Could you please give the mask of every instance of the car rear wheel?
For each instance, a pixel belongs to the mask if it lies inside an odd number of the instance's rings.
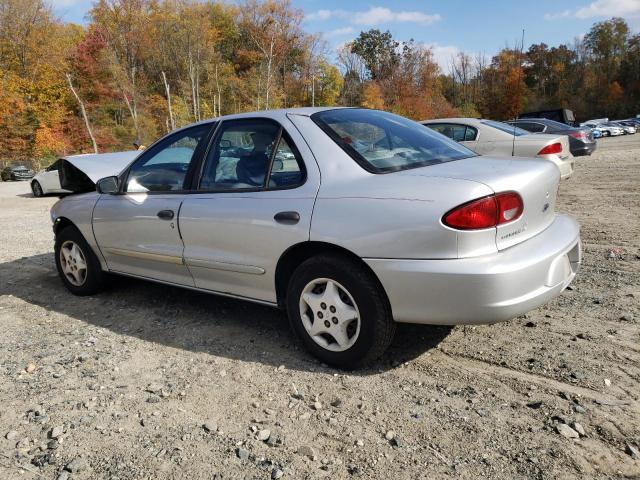
[[[71,293],[81,296],[91,295],[103,290],[106,282],[106,274],[102,271],[99,261],[82,235],[74,226],[68,226],[57,233],[55,244],[55,257],[58,273],[66,287]]]
[[[39,197],[43,196],[43,192],[41,186],[37,180],[32,182],[31,187],[34,197]]]
[[[287,296],[287,310],[291,326],[307,349],[320,360],[337,368],[352,369],[368,364],[380,356],[392,341],[396,326],[392,317],[388,299],[376,278],[361,264],[347,257],[339,255],[320,255],[307,260],[296,269],[290,281]]]

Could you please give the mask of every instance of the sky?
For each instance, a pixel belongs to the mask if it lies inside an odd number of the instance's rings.
[[[617,16],[625,18],[634,32],[640,32],[640,0],[542,0],[528,1],[486,0],[482,1],[464,0],[412,0],[293,0],[293,6],[304,11],[305,15],[303,26],[308,32],[321,33],[327,44],[329,55],[343,44],[356,38],[360,31],[374,28],[390,31],[395,39],[401,41],[413,40],[431,47],[435,58],[443,70],[447,71],[451,57],[460,51],[490,56],[506,46],[520,45],[523,28],[525,51],[530,44],[543,42],[551,46],[571,42],[588,32],[593,23]],[[78,23],[87,23],[86,15],[92,4],[92,0],[50,0],[57,15],[63,20]]]

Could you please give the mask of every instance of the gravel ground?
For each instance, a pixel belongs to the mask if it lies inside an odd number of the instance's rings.
[[[251,304],[118,277],[109,291],[92,298],[75,298],[64,289],[54,270],[49,209],[56,198],[33,199],[26,183],[0,183],[0,359],[0,479],[252,478],[460,478],[471,479],[640,478],[640,307],[640,135],[602,140],[594,156],[578,159],[576,175],[561,185],[559,208],[580,220],[585,251],[584,264],[571,289],[549,304],[510,322],[489,326],[447,328],[422,326],[401,326],[391,350],[371,369],[345,374],[318,363],[298,347],[281,312]]]

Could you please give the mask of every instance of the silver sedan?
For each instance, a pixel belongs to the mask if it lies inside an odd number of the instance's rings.
[[[533,134],[526,130],[501,122],[486,119],[468,118],[442,118],[444,119],[425,120],[420,123],[466,146],[478,154],[505,157],[534,157],[543,158],[552,162],[557,166],[563,179],[570,177],[573,173],[575,160],[570,151],[569,140],[567,134]]]
[[[578,225],[571,217],[554,213],[560,173],[552,163],[541,159],[513,159],[478,156],[469,149],[403,117],[375,110],[338,108],[303,108],[226,116],[188,126],[163,137],[124,167],[122,154],[81,157],[68,157],[61,168],[62,187],[84,193],[67,196],[52,207],[56,263],[63,282],[74,295],[91,295],[103,289],[108,272],[259,302],[286,310],[292,326],[304,345],[325,363],[344,368],[354,368],[374,360],[390,345],[397,322],[452,324],[492,323],[516,317],[554,298],[573,280],[582,259]],[[99,179],[111,163],[114,176]]]

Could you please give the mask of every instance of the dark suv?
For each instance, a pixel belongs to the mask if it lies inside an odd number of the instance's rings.
[[[29,180],[34,177],[35,173],[34,171],[22,165],[12,165],[4,168],[0,173],[0,177],[2,181],[6,181]]]
[[[544,118],[521,118],[517,120],[505,122],[533,133],[556,134],[564,134],[568,136],[569,140],[570,150],[573,156],[581,156],[590,155],[595,151],[597,144],[589,127],[574,127],[552,120]]]

